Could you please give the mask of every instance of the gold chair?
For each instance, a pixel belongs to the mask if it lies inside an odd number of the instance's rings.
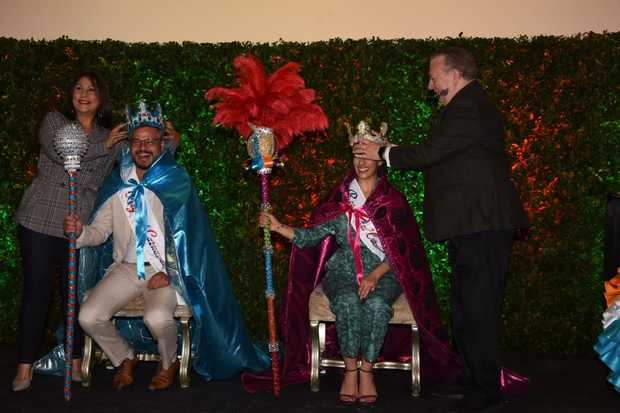
[[[182,344],[181,348],[179,377],[181,388],[188,388],[190,385],[190,366],[191,346],[189,322],[192,317],[191,309],[186,304],[178,304],[174,312],[174,317],[180,320],[182,331]],[[94,341],[89,335],[85,334],[84,351],[82,365],[82,387],[89,387],[91,383],[93,366],[95,358],[102,360],[106,358],[104,353],[99,350],[95,351]],[[144,313],[144,301],[142,296],[139,296],[116,313],[113,317],[143,317]],[[136,353],[136,357],[142,361],[160,361],[159,354],[146,353]]]
[[[325,322],[335,322],[335,315],[330,311],[329,301],[322,288],[320,283],[311,294],[309,302],[309,314],[311,333],[311,390],[315,392],[319,391],[320,383],[320,374],[325,372],[325,367],[333,367],[344,368],[344,361],[340,359],[329,359],[321,356],[325,349]],[[394,314],[389,323],[396,324],[411,325],[411,362],[394,362],[386,361],[374,363],[374,369],[391,369],[406,370],[411,372],[412,396],[419,397],[421,388],[420,377],[420,360],[418,327],[405,296],[402,293],[393,306]]]

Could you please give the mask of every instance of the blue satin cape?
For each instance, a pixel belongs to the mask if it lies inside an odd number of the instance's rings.
[[[193,314],[191,333],[192,364],[194,369],[207,380],[228,378],[244,370],[261,371],[269,367],[270,358],[250,340],[222,258],[204,210],[189,176],[185,169],[178,165],[169,151],[165,150],[161,156],[146,172],[140,184],[154,192],[163,204],[166,229],[166,266],[173,286],[191,307]],[[84,292],[94,287],[112,261],[112,241],[111,236],[106,243],[97,247],[88,247],[80,249],[80,272],[78,286],[80,300],[83,301]],[[141,319],[118,319],[116,325],[120,333],[136,351],[157,352],[155,343]],[[127,149],[122,156],[121,163],[106,180],[99,194],[91,219],[92,220],[101,206],[121,189],[130,186],[121,179],[120,170],[134,165]],[[51,360],[40,360],[49,365]]]
[[[597,343],[594,345],[594,349],[599,356],[599,357],[611,370],[607,378],[608,382],[611,383],[616,391],[620,393],[620,318],[614,321],[599,335]]]

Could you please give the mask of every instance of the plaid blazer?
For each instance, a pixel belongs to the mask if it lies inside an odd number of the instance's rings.
[[[16,219],[19,224],[33,231],[57,237],[64,237],[63,224],[64,219],[68,214],[68,176],[65,171],[62,158],[54,151],[53,142],[56,131],[70,121],[58,112],[50,112],[45,116],[39,131],[39,139],[41,147],[38,162],[37,175],[24,193],[16,214]],[[97,125],[88,136],[89,140],[89,146],[81,161],[81,167],[76,176],[77,196],[77,213],[83,222],[88,222],[99,188],[112,169],[121,145],[117,145],[112,149],[107,149],[105,144],[109,131],[102,127]]]

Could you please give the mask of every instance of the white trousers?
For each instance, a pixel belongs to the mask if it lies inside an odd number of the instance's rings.
[[[122,263],[114,265],[98,283],[81,306],[79,316],[79,322],[85,332],[93,338],[105,353],[116,368],[127,358],[134,358],[134,351],[119,334],[111,320],[112,316],[141,294],[144,298],[144,322],[156,341],[161,359],[163,368],[167,369],[177,356],[177,326],[173,316],[177,303],[175,290],[171,286],[155,289],[147,289],[147,280],[156,272],[150,267],[146,267],[146,279],[141,281],[138,277],[135,264]]]

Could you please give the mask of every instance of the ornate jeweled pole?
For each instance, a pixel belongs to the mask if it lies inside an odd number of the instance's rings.
[[[81,126],[76,123],[70,123],[58,129],[54,141],[54,146],[59,155],[63,158],[65,170],[68,174],[69,196],[68,200],[69,214],[75,214],[77,203],[76,179],[77,171],[80,167],[81,158],[88,148],[88,139]],[[67,234],[69,239],[68,268],[67,314],[65,334],[65,352],[64,397],[65,401],[70,401],[72,396],[72,360],[76,311],[77,287],[77,262],[76,233]]]
[[[214,105],[216,112],[213,123],[234,128],[246,141],[248,152],[251,158],[251,169],[258,173],[261,179],[261,211],[266,212],[271,209],[269,194],[269,177],[277,153],[285,149],[292,141],[294,136],[305,132],[323,130],[328,126],[327,118],[321,108],[313,102],[315,98],[314,90],[306,88],[304,81],[298,73],[302,69],[298,63],[289,62],[268,76],[260,60],[252,55],[240,55],[235,58],[234,63],[238,75],[237,79],[239,87],[235,88],[216,87],[209,90],[204,97],[208,100],[217,99],[221,101]],[[273,283],[272,258],[273,251],[269,229],[263,228],[264,244],[263,249],[265,264],[267,310],[269,331],[269,350],[272,362],[273,392],[277,397],[280,393],[280,380],[279,349],[275,311],[275,293]]]
[[[247,143],[248,152],[252,160],[251,167],[261,178],[261,210],[268,213],[271,209],[269,193],[269,178],[274,162],[275,141],[272,128],[258,127],[251,125],[253,133]],[[273,284],[273,275],[272,260],[273,250],[269,228],[264,227],[263,232],[264,244],[263,248],[266,285],[265,294],[267,306],[269,338],[268,346],[272,364],[273,392],[276,397],[280,396],[281,385],[280,387],[279,345],[276,325],[275,306],[275,292]]]

